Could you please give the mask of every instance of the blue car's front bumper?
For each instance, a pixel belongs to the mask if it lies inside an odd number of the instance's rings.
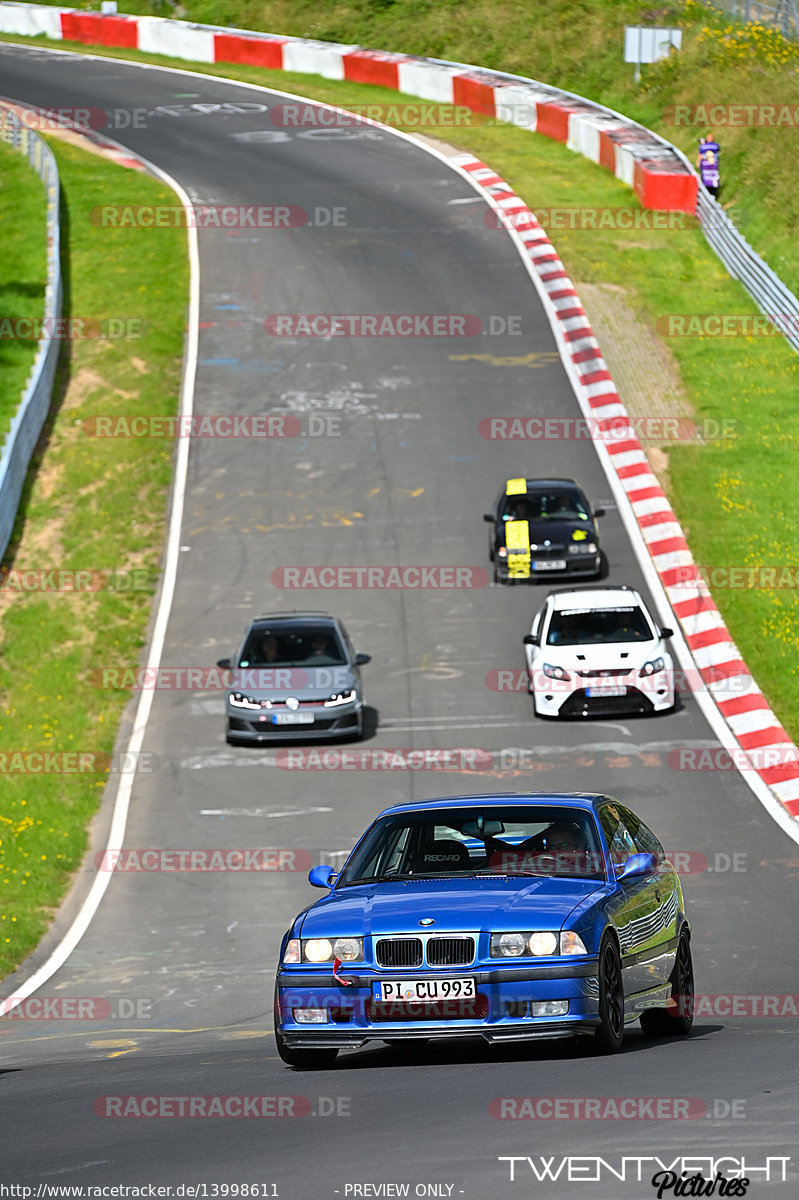
[[[590,1033],[599,1024],[597,958],[593,955],[576,962],[520,967],[477,966],[454,972],[408,972],[402,977],[417,980],[468,976],[476,981],[475,999],[381,1004],[373,1000],[373,982],[399,977],[397,972],[388,973],[365,967],[342,968],[338,978],[326,970],[315,972],[305,967],[279,969],[276,990],[276,1026],[289,1048],[356,1048],[368,1041],[425,1038],[481,1037],[490,1042],[558,1037]],[[549,1001],[568,1002],[568,1013],[554,1016],[533,1015],[533,1004]],[[325,1023],[302,1023],[295,1016],[297,1009],[325,1009]]]

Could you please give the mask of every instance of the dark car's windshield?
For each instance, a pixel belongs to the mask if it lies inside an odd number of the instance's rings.
[[[284,624],[251,629],[238,664],[242,667],[311,667],[344,666],[347,660],[341,641],[335,629],[328,625],[322,626],[310,624],[294,624],[287,628]]]
[[[546,491],[529,492],[525,495],[513,495],[504,497],[501,510],[501,520],[531,520],[536,521],[559,520],[575,520],[588,521],[590,517],[588,508],[584,499],[575,488],[559,488]]]
[[[642,609],[637,604],[605,609],[566,609],[553,611],[546,636],[546,644],[554,646],[651,641],[655,635]]]
[[[541,875],[604,879],[604,864],[592,814],[584,810],[540,805],[512,806],[488,805],[484,808],[443,809],[394,815],[381,819],[369,830],[339,878],[338,887],[369,882],[481,875]]]

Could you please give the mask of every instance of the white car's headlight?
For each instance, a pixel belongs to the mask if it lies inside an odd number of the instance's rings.
[[[323,703],[325,707],[332,707],[350,703],[356,699],[356,691],[353,689],[349,691],[335,694]]]
[[[542,666],[542,670],[545,677],[565,681],[570,681],[570,674],[562,667],[545,663]]]
[[[665,664],[665,659],[661,656],[653,660],[646,662],[639,671],[639,676],[644,677],[653,675],[664,670]]]

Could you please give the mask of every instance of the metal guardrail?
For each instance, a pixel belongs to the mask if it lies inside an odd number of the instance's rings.
[[[763,313],[784,336],[795,351],[799,354],[799,300],[744,238],[721,206],[702,186],[700,181],[697,206],[697,215],[706,240],[732,276],[738,279]],[[690,162],[679,148],[672,147],[683,162],[690,167]]]
[[[11,426],[0,452],[0,559],[4,555],[10,540],[30,460],[49,411],[60,344],[58,337],[46,336],[40,340],[35,360]],[[44,184],[47,194],[47,276],[43,318],[45,331],[51,330],[61,313],[63,291],[60,263],[59,178],[55,157],[45,141],[7,106],[0,102],[0,137],[26,156]]]
[[[700,180],[696,214],[706,240],[733,278],[738,279],[762,312],[783,334],[795,351],[799,354],[799,300],[743,237],[723,208],[704,188]],[[638,129],[675,156],[692,174],[696,174],[692,163],[682,151],[663,137],[621,113],[574,93],[525,77],[492,70],[483,72],[504,81],[529,85],[558,97],[567,97],[587,109],[594,109],[598,115],[615,117],[626,125]],[[470,70],[481,69],[449,60],[426,60]]]
[[[776,28],[785,38],[799,39],[799,17],[796,0],[777,0],[776,4],[765,3],[760,0],[709,0],[710,5],[729,13],[736,19],[746,23],[755,22]]]

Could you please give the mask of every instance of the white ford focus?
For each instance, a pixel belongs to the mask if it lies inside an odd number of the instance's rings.
[[[673,661],[664,644],[674,631],[657,626],[638,592],[628,587],[607,586],[551,591],[534,619],[530,633],[524,639],[529,691],[533,696],[534,709],[537,716],[583,716],[616,713],[652,713],[672,710],[675,701]]]

